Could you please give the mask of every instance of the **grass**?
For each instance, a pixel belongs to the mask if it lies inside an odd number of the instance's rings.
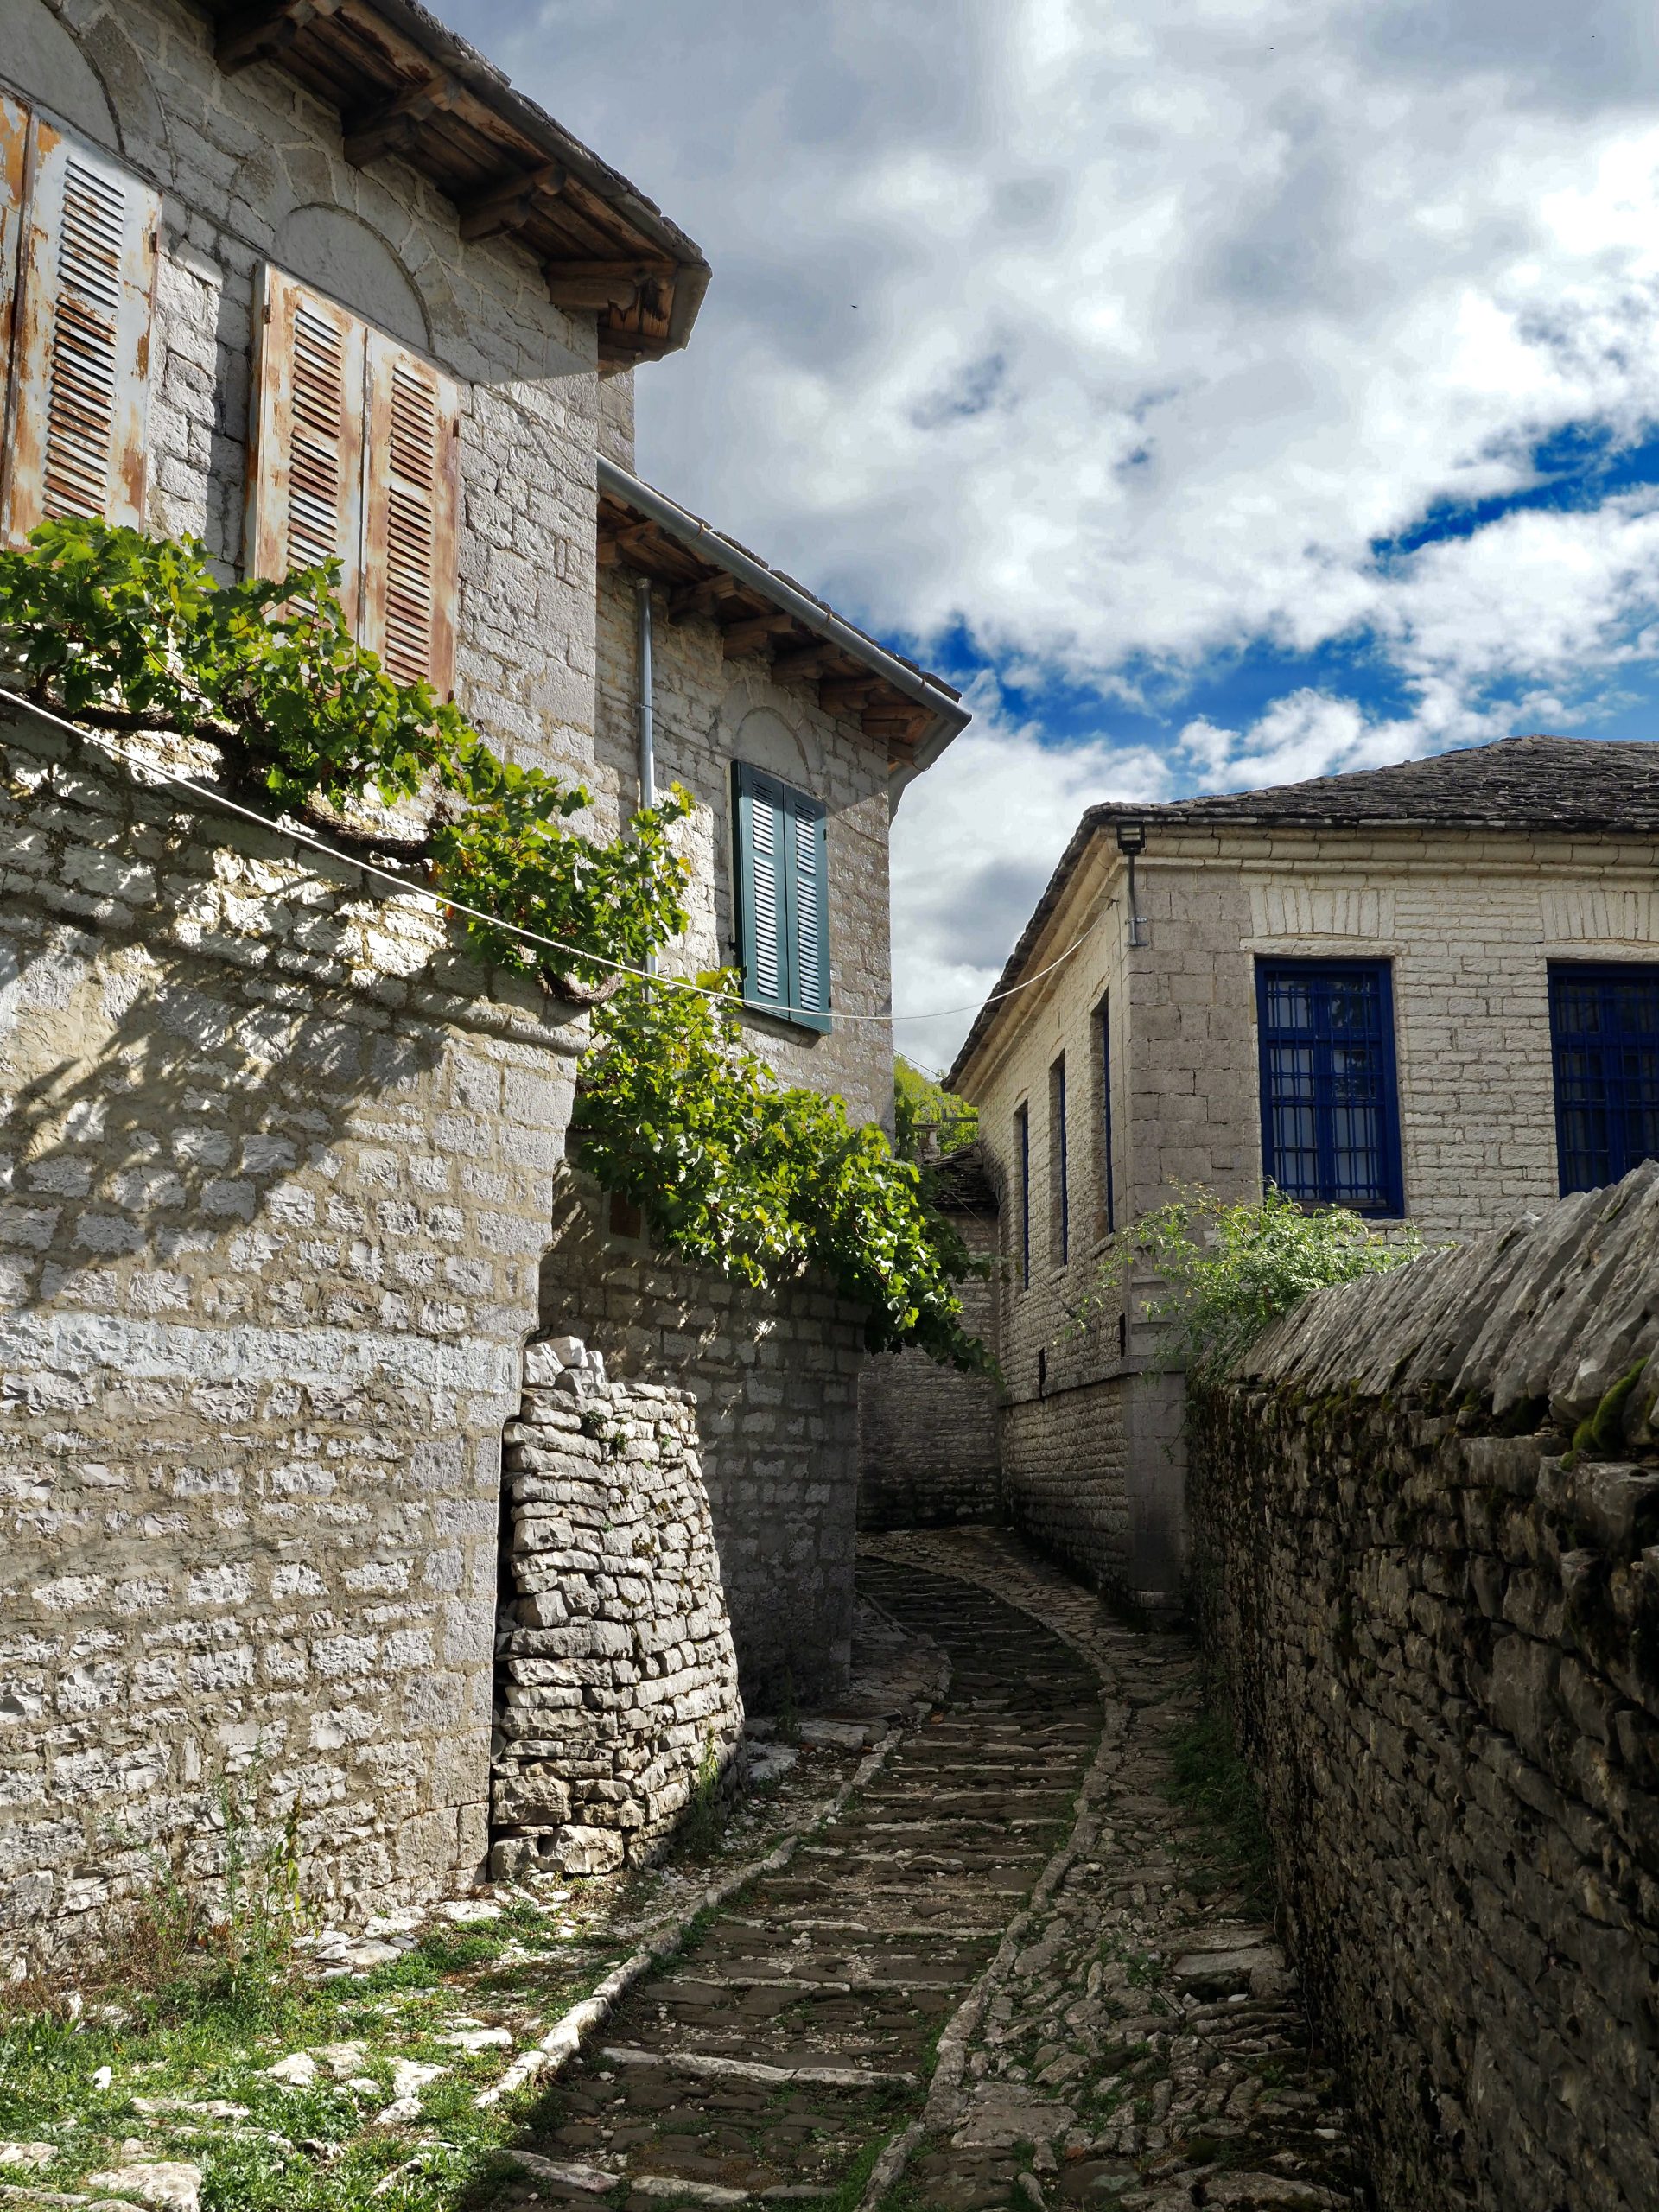
[[[485,1986],[512,1961],[516,2039],[550,2020],[593,1986],[621,1945],[580,1946],[564,1940],[551,1915],[527,1903],[512,1904],[490,1923],[435,1929],[399,1958],[361,1976],[320,1982],[302,1976],[288,1959],[267,1959],[257,1976],[245,1958],[230,1962],[210,1949],[187,1949],[170,1978],[114,1993],[111,1984],[75,2018],[63,1999],[45,2006],[36,1988],[0,2013],[0,2136],[54,2144],[58,2156],[29,2177],[48,2190],[73,2189],[92,2172],[127,2162],[120,2145],[137,2138],[147,2158],[186,2158],[206,2166],[203,2212],[366,2212],[371,2204],[404,2212],[435,2212],[500,2171],[498,2152],[519,2129],[534,2090],[480,2112],[475,2094],[501,2071],[503,2050],[469,2054],[439,2040],[456,2020],[502,2012]],[[286,2088],[270,2076],[270,2065],[291,2052],[350,2041],[365,2046],[354,2087],[333,2080],[326,2065],[313,2086]],[[444,2066],[446,2073],[421,2088],[419,2119],[404,2126],[375,2124],[394,2089],[393,2057]],[[236,2106],[236,2114],[166,2108],[172,2100]],[[166,1958],[165,1950],[147,1938],[135,1947],[137,1963]],[[535,2001],[537,2019],[524,2019],[526,2000]]]
[[[0,1986],[0,2138],[52,2145],[50,2164],[4,2175],[47,2192],[74,2193],[92,2173],[143,2158],[189,2160],[206,2169],[201,2212],[477,2212],[535,2187],[505,2152],[537,2133],[548,2087],[536,2082],[480,2112],[476,2094],[497,2080],[514,2054],[501,2045],[472,2055],[441,2040],[462,2024],[506,2027],[518,2050],[531,2044],[639,1942],[668,1904],[655,1873],[583,1886],[579,1901],[503,1897],[495,1919],[432,1925],[408,1951],[368,1972],[321,1980],[306,1963],[305,1937],[315,1930],[298,1885],[297,1815],[262,1843],[245,1820],[246,1789],[223,1795],[227,1881],[213,1918],[161,1867],[153,1895],[121,1943],[102,1960],[79,1959],[74,1988],[38,1980]],[[708,1860],[759,1855],[791,1809],[789,1791],[776,1789],[740,1808],[713,1791],[717,1827],[705,1857],[680,1848],[667,1863],[670,1878],[705,1880]],[[342,2042],[365,2046],[353,2082],[335,2081],[324,2063],[311,2086],[284,2088],[268,2071],[283,2056]],[[420,2088],[416,2117],[382,2125],[400,2058],[448,2069]],[[714,1916],[702,1912],[683,1935],[675,1957],[693,1950]],[[823,1780],[804,1774],[794,1795],[822,1789]]]
[[[1276,1909],[1271,1843],[1253,1777],[1237,1748],[1227,1716],[1209,1705],[1170,1738],[1171,1774],[1166,1791],[1173,1802],[1190,1816],[1198,1832],[1200,1854],[1215,1878],[1240,1891],[1242,1904],[1262,1917],[1271,1918]]]

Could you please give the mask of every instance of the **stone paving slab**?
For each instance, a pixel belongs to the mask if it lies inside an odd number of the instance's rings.
[[[1348,2212],[1365,2202],[1346,2115],[1309,2036],[1274,1936],[1228,1898],[1196,1893],[1191,1836],[1165,1793],[1167,1734],[1197,1706],[1192,1650],[1179,1638],[1119,1626],[1090,1595],[1003,1535],[953,1531],[880,1539],[862,1567],[866,1589],[897,1623],[944,1649],[952,1672],[936,1713],[890,1742],[881,1767],[787,1866],[727,1901],[693,1930],[682,1953],[631,1991],[591,2048],[538,2104],[523,2136],[524,2176],[495,2201],[503,2208],[821,2202],[836,2212],[1052,2212],[1076,2204],[1168,2212],[1213,2206],[1236,2212]]]
[[[1106,1745],[1096,1793],[1082,1809],[1071,1865],[1032,1920],[960,2048],[939,2066],[922,2120],[896,2140],[868,2202],[884,2212],[1052,2212],[1073,2205],[1113,2206],[1125,2212],[1355,2212],[1370,2202],[1349,2111],[1308,2030],[1291,1972],[1270,1929],[1245,1916],[1240,1898],[1198,1885],[1202,1840],[1167,1797],[1169,1736],[1199,1707],[1196,1655],[1185,1637],[1127,1627],[1058,1568],[1003,1533],[962,1529],[880,1537],[867,1544],[866,1581],[884,1605],[912,1572],[951,1573],[992,1588],[1061,1635],[1096,1668],[1104,1701]]]

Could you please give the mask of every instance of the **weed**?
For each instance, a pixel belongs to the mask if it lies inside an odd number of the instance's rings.
[[[704,1857],[713,1853],[719,1841],[722,1826],[720,1803],[721,1769],[715,1738],[711,1733],[706,1740],[680,1829],[680,1845],[688,1856]]]
[[[776,1721],[776,1740],[785,1745],[798,1745],[801,1739],[800,1723],[792,1669],[786,1667],[784,1671],[780,1707]]]
[[[1267,1916],[1275,1909],[1271,1844],[1253,1777],[1235,1742],[1230,1721],[1222,1711],[1208,1707],[1174,1735],[1170,1743],[1171,1775],[1167,1795],[1201,1827],[1205,1854],[1222,1874],[1242,1890],[1246,1905]]]

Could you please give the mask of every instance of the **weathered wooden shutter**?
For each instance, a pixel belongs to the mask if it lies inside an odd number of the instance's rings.
[[[27,168],[29,115],[22,105],[0,91],[0,422],[3,421],[5,403],[10,391],[11,345]]]
[[[16,541],[44,518],[83,515],[141,528],[145,519],[145,441],[159,194],[99,149],[35,117],[29,129],[26,207],[22,225],[20,302],[13,346],[16,391],[7,471],[7,531]]]
[[[814,1027],[829,1027],[830,993],[826,818],[824,807],[804,793],[787,793],[791,865],[789,873],[789,938],[791,951],[791,1001],[794,1018]]]
[[[737,824],[737,888],[745,999],[748,1003],[782,1013],[789,1004],[790,962],[787,923],[788,817],[783,785],[747,763],[734,763]]]
[[[450,696],[454,683],[457,549],[459,392],[454,383],[426,362],[378,333],[369,338],[369,428],[365,486],[365,513],[363,642],[378,652],[390,673],[404,683],[425,678],[442,698]]]
[[[341,563],[340,602],[354,629],[360,620],[362,589],[362,496],[366,327],[345,309],[267,266],[257,327],[255,451],[250,474],[249,569],[270,580],[334,557]]]

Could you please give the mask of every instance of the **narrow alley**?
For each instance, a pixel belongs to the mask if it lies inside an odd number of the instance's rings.
[[[1203,1834],[1170,1801],[1168,1738],[1196,1709],[1195,1662],[1185,1641],[1118,1624],[1093,1596],[1007,1536],[978,1529],[875,1540],[862,1566],[865,1594],[912,1637],[933,1639],[948,1662],[948,1687],[922,1726],[887,1736],[864,1785],[779,1874],[762,1878],[695,1928],[677,1959],[632,1992],[582,2057],[551,2088],[520,2141],[525,2178],[505,2202],[575,2207],[809,2202],[911,2212],[1102,2203],[1134,2212],[1358,2207],[1366,2202],[1345,2113],[1309,2037],[1282,1954],[1205,1865]]]

